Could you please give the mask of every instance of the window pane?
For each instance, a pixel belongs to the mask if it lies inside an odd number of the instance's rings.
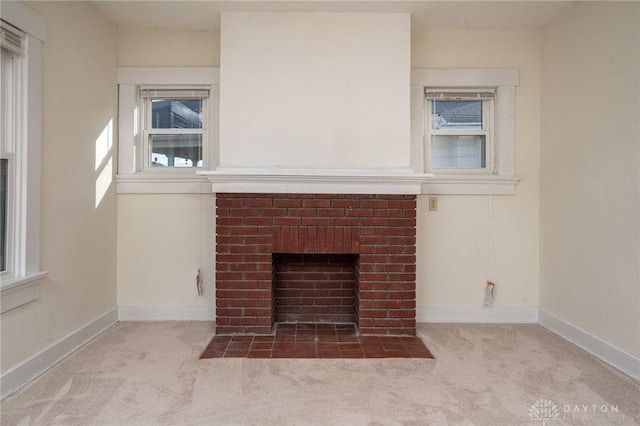
[[[151,167],[202,167],[202,135],[183,134],[173,135],[156,135],[149,135],[149,143],[151,155],[150,161]]]
[[[8,216],[7,212],[8,206],[8,169],[9,161],[6,159],[0,159],[0,270],[5,272],[6,268],[7,241],[8,229]]]
[[[433,135],[431,143],[431,168],[486,168],[486,143],[484,135],[468,135],[463,136],[457,135]]]
[[[432,114],[432,129],[482,129],[482,101],[468,100],[432,100],[431,108]]]
[[[153,99],[151,103],[151,116],[152,128],[156,129],[179,128],[202,128],[202,99]]]

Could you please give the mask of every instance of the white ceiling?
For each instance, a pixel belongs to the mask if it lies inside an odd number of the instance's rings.
[[[221,1],[199,0],[144,0],[140,1],[118,0],[92,0],[117,26],[143,28],[213,30],[219,29],[221,11],[289,11],[332,12],[336,11],[389,12],[412,12],[412,28],[417,29],[435,28],[498,29],[521,28],[538,28],[549,22],[573,5],[576,1],[440,1],[362,0],[283,0],[279,1],[261,0],[235,0]]]

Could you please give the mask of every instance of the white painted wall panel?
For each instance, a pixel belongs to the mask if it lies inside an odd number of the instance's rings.
[[[543,56],[541,194],[541,310],[637,357],[640,353],[640,101],[640,4],[633,2],[590,2],[577,4],[572,10],[543,30]]]
[[[408,14],[326,13],[223,13],[221,30],[221,91],[220,166],[265,167],[281,166],[294,167],[358,168],[375,167],[408,167],[410,163],[410,107],[409,90],[410,62],[410,22]]]
[[[213,194],[119,194],[118,201],[118,305],[129,307],[195,306],[200,305],[214,306],[215,300],[214,274],[215,232],[214,226],[215,206]],[[196,278],[199,268],[203,279],[203,296],[197,295]]]

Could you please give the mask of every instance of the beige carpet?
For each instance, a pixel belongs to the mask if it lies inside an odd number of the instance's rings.
[[[2,403],[1,425],[211,425],[224,424],[281,425],[378,425],[382,424],[475,425],[584,425],[627,425],[640,423],[640,384],[612,369],[538,325],[474,325],[420,324],[419,333],[437,359],[308,359],[197,359],[214,332],[212,324],[197,322],[125,322],[116,325],[21,391]]]

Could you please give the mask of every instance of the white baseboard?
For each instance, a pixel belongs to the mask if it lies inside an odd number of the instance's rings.
[[[539,324],[558,335],[588,352],[608,364],[635,379],[640,381],[640,358],[628,353],[593,335],[584,330],[539,309]]]
[[[215,317],[215,307],[211,305],[142,305],[138,306],[132,305],[118,307],[118,319],[121,321],[158,321],[175,320],[198,321],[214,321]]]
[[[538,307],[495,307],[473,306],[463,306],[418,306],[416,309],[416,318],[417,322],[446,322],[469,323],[538,323]]]
[[[33,356],[8,370],[0,377],[0,400],[5,398],[36,378],[117,322],[118,310],[114,308],[104,314],[93,320],[52,344]]]

